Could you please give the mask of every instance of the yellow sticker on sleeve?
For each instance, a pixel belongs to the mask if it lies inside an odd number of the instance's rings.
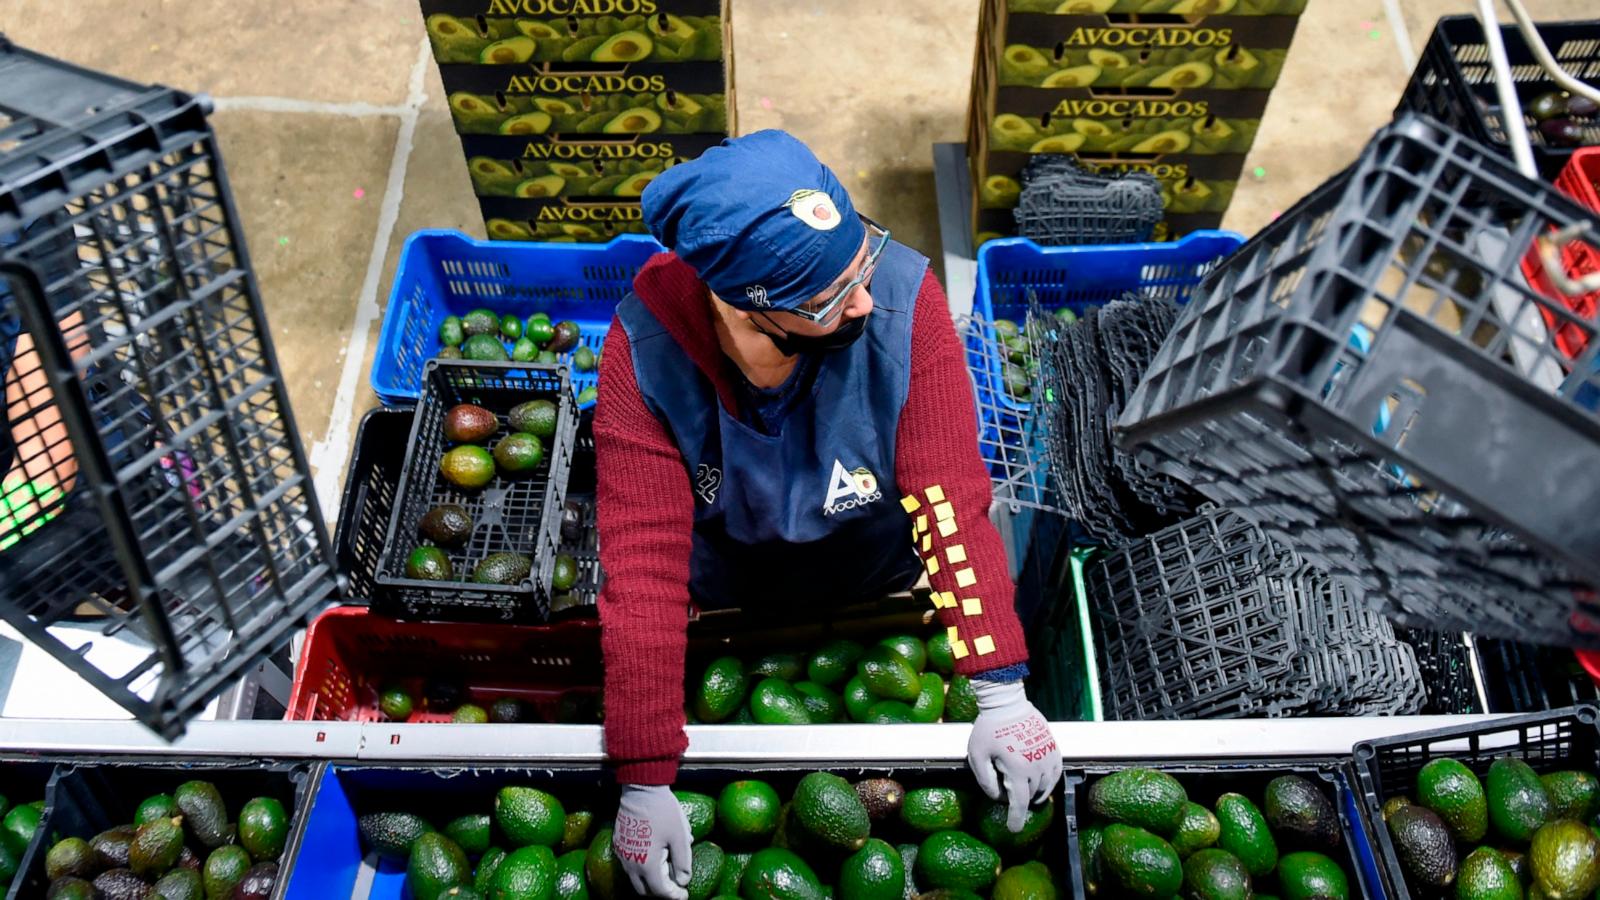
[[[982,604],[980,598],[964,598],[961,603],[963,614],[969,616],[977,616],[982,615]]]
[[[920,544],[921,550],[924,554],[930,551],[932,547],[932,537],[928,534],[921,535]]]
[[[927,572],[930,577],[938,573],[940,567],[940,563],[937,554],[926,558],[926,566]]]
[[[957,532],[957,526],[954,519],[945,519],[937,522],[937,527],[941,537],[948,537]]]
[[[927,532],[929,529],[928,516],[925,514],[919,514],[916,519],[915,527],[918,532]]]
[[[957,564],[967,561],[967,555],[963,544],[957,544],[946,548],[946,557],[948,562],[952,564]]]
[[[964,658],[968,655],[968,649],[964,640],[956,639],[951,641],[951,649],[953,658],[957,660]]]
[[[953,643],[959,640],[958,631],[957,626],[947,626],[947,637],[949,641]]]
[[[921,505],[914,495],[907,495],[900,501],[904,511],[908,514],[915,512]]]
[[[983,635],[973,640],[973,648],[980,657],[994,652],[996,648],[993,638],[989,635]]]
[[[930,503],[941,503],[945,498],[941,485],[932,485],[926,489],[925,494]]]
[[[953,506],[948,502],[943,502],[934,506],[933,510],[937,519],[942,521],[954,518]]]
[[[976,583],[977,577],[970,568],[956,570],[955,575],[957,586],[963,588],[969,587]]]

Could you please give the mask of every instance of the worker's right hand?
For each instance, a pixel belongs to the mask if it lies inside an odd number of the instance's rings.
[[[614,850],[635,891],[641,895],[676,900],[685,900],[692,871],[690,826],[682,807],[667,785],[623,785],[613,839]]]

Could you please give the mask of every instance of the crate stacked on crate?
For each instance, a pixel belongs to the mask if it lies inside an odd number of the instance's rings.
[[[336,591],[332,553],[213,132],[208,101],[164,88],[134,85],[25,51],[0,38],[0,316],[13,347],[8,376],[40,387],[7,410],[9,458],[33,480],[8,487],[0,538],[0,614],[22,634],[160,734],[172,737],[216,695],[275,652]]]
[[[1251,518],[1322,567],[1357,584],[1387,615],[1404,624],[1552,644],[1600,646],[1600,619],[1592,587],[1600,582],[1600,531],[1576,479],[1600,464],[1600,322],[1527,286],[1519,264],[1538,240],[1575,224],[1600,235],[1600,217],[1541,183],[1521,176],[1501,154],[1422,117],[1406,116],[1380,131],[1355,163],[1262,231],[1203,282],[1117,425],[1128,445],[1154,450],[1165,470]],[[1584,352],[1574,359],[1561,349],[1544,322],[1552,319],[1569,328]]]
[[[663,0],[651,3],[561,4],[507,0],[422,0],[426,27],[489,236],[496,240],[602,242],[617,234],[644,232],[638,199],[646,185],[669,166],[694,158],[734,131],[732,44],[729,0]]]
[[[976,242],[1018,233],[1014,215],[1025,188],[1023,174],[1033,154],[1063,154],[1088,171],[1106,174],[1143,173],[1156,179],[1166,214],[1152,235],[1159,241],[1218,226],[1231,198],[1292,40],[1305,0],[1109,0],[1051,3],[1040,0],[985,0],[981,13],[968,120],[967,147],[973,182],[972,227]]]
[[[1474,15],[1457,15],[1438,19],[1395,112],[1425,113],[1475,141],[1489,145],[1509,158],[1511,152],[1482,24]],[[1572,98],[1539,63],[1537,56],[1516,25],[1505,25],[1499,28],[1523,118],[1522,127],[1531,143],[1534,158],[1543,178],[1556,178],[1578,147],[1600,145],[1600,110],[1584,98]],[[1537,31],[1556,62],[1571,76],[1594,88],[1600,88],[1600,24],[1599,20],[1538,23]]]

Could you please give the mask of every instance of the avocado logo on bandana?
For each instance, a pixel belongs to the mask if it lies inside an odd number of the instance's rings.
[[[841,220],[839,213],[831,197],[823,191],[812,189],[795,190],[783,206],[807,225],[819,231],[830,231],[837,227]]]
[[[852,470],[846,470],[841,461],[836,458],[829,481],[829,488],[822,509],[825,517],[856,508],[881,499],[882,495],[875,477],[866,467],[858,467]]]

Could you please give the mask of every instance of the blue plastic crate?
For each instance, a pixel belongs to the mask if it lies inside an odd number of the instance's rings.
[[[1180,304],[1187,301],[1190,291],[1223,259],[1244,242],[1243,236],[1229,231],[1205,230],[1193,232],[1175,242],[1085,246],[1044,247],[1024,238],[997,239],[985,243],[978,252],[974,317],[981,320],[987,336],[993,340],[992,322],[1005,318],[1024,325],[1031,290],[1044,308],[1054,310],[1065,306],[1080,314],[1134,292],[1144,299],[1169,298]],[[969,343],[969,362],[987,355],[988,378],[973,372],[979,392],[990,391],[995,401],[989,405],[1026,412],[1032,404],[1013,398],[1004,388],[1002,363],[992,354],[983,354]]]
[[[479,308],[525,317],[543,310],[555,321],[570,320],[581,326],[581,344],[599,353],[618,303],[631,291],[633,278],[646,261],[664,248],[649,236],[621,235],[604,244],[581,244],[479,241],[453,230],[424,230],[413,233],[405,242],[377,347],[370,382],[385,406],[414,405],[420,396],[424,364],[442,349],[437,334],[443,319]],[[570,371],[575,393],[597,383],[597,373]],[[571,353],[561,357],[570,367]]]

